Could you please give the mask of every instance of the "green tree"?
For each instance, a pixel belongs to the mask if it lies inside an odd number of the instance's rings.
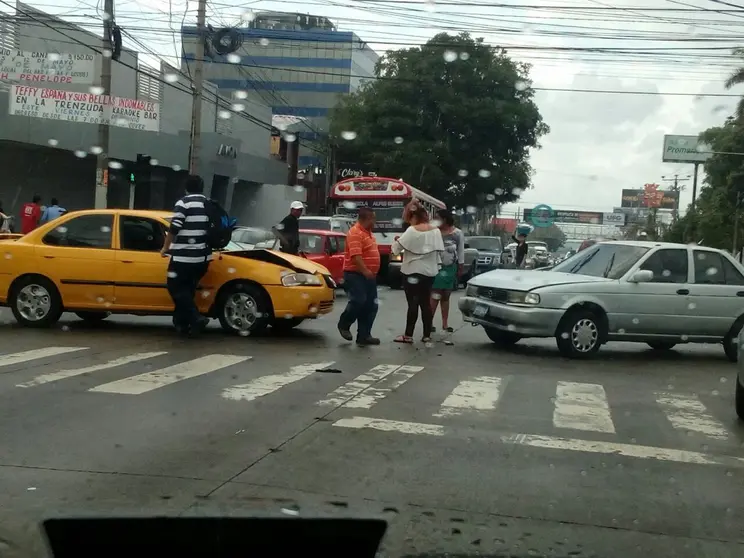
[[[378,174],[401,178],[455,207],[482,206],[486,203],[505,203],[517,199],[522,191],[530,187],[532,170],[529,161],[529,149],[538,147],[538,139],[549,131],[533,101],[534,93],[530,86],[528,65],[511,60],[504,49],[492,47],[464,33],[457,35],[441,33],[422,46],[389,52],[379,60],[376,69],[377,79],[366,83],[357,91],[345,97],[331,114],[331,135],[338,148],[338,160],[368,160]]]
[[[535,228],[528,237],[528,240],[541,241],[546,243],[550,252],[558,250],[566,240],[566,236],[562,229],[555,225],[549,227]]]

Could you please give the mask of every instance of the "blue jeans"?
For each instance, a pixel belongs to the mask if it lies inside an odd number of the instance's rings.
[[[376,317],[378,308],[376,278],[368,279],[358,272],[344,272],[344,288],[348,297],[348,303],[339,320],[338,325],[339,329],[348,331],[354,322],[357,322],[357,341],[363,341],[371,337],[371,330]]]

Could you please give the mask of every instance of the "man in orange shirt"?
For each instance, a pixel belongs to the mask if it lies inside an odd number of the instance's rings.
[[[350,330],[353,323],[357,321],[357,345],[362,346],[380,345],[380,340],[372,336],[371,332],[378,308],[376,276],[380,268],[380,256],[376,241],[372,232],[376,219],[374,212],[370,208],[360,207],[358,215],[358,221],[350,230],[347,235],[344,260],[344,285],[348,298],[348,303],[338,322],[338,330],[342,337],[348,341],[354,339]]]

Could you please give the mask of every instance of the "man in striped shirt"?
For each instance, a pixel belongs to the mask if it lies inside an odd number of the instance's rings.
[[[341,336],[348,341],[354,339],[350,330],[353,323],[357,321],[357,333],[356,344],[362,346],[379,345],[381,341],[370,334],[377,314],[378,302],[376,276],[380,268],[380,255],[376,241],[372,232],[376,219],[374,211],[366,207],[360,207],[358,211],[358,221],[347,234],[344,258],[344,288],[348,295],[348,303],[338,322],[338,329]]]
[[[204,182],[199,176],[189,175],[186,180],[186,195],[175,204],[174,212],[161,254],[164,258],[170,256],[167,277],[167,287],[174,304],[173,322],[178,332],[186,334],[197,334],[208,324],[209,319],[200,315],[194,300],[199,282],[207,272],[209,262],[212,258],[212,252],[208,240],[210,221],[206,205],[208,201],[203,194]]]

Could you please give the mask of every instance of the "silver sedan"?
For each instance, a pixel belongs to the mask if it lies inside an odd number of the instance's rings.
[[[610,241],[597,244],[576,254],[548,271],[496,270],[471,279],[459,304],[465,320],[483,327],[491,340],[501,345],[510,345],[529,337],[555,337],[559,352],[569,357],[586,357],[599,350],[601,345],[610,341],[643,342],[658,350],[667,350],[680,343],[722,343],[728,359],[737,362],[737,337],[744,324],[744,267],[725,252],[703,246],[639,241]]]

